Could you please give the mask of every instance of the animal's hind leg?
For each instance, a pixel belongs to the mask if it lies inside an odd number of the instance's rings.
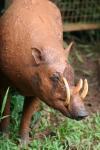
[[[34,99],[33,97],[26,97],[25,100],[23,110],[23,114],[20,127],[20,135],[22,144],[27,144],[29,141],[29,133],[30,127],[29,129],[31,119],[33,114],[38,111],[39,107],[39,104],[40,102],[38,98]]]
[[[10,97],[8,96],[5,107],[3,114],[0,119],[0,132],[4,133],[8,133],[8,129],[10,121]],[[1,110],[2,106],[3,100],[5,93],[0,91],[0,110]],[[3,120],[2,117],[5,117]],[[0,111],[0,112],[1,112],[1,111]]]

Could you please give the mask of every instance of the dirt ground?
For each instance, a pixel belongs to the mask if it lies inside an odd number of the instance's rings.
[[[83,45],[82,49],[80,46],[76,48],[78,50],[73,51],[72,58],[72,65],[74,66],[75,72],[75,76],[76,80],[79,80],[79,78],[84,78],[82,79],[86,78],[88,79],[89,87],[89,92],[87,97],[85,101],[87,109],[90,113],[90,114],[93,113],[100,112],[100,75],[99,71],[100,67],[98,64],[98,60],[100,59],[100,51],[97,52],[96,49],[97,47],[95,46],[91,48],[91,46],[84,47]],[[89,49],[88,52],[83,52],[87,49]]]

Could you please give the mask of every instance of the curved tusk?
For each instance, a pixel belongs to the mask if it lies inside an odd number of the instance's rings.
[[[66,49],[67,49],[68,52],[71,50],[74,44],[74,42],[71,42]]]
[[[67,96],[65,104],[66,102],[67,106],[70,102],[70,89],[67,81],[63,76],[63,79],[66,89]]]
[[[81,93],[81,97],[83,100],[86,96],[88,92],[88,82],[86,78],[84,81],[84,85],[83,92]]]
[[[83,81],[84,80],[80,79],[76,87],[73,89],[73,93],[75,94],[79,92],[82,88],[83,86]]]

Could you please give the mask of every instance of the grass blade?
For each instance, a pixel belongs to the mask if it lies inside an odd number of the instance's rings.
[[[1,111],[1,117],[2,117],[5,107],[6,104],[9,91],[9,86],[3,99],[3,101]]]

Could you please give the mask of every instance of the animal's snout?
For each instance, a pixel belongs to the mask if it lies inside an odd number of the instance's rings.
[[[85,110],[81,110],[79,111],[73,115],[73,119],[77,120],[81,120],[87,117],[88,116],[88,112]]]
[[[86,111],[82,111],[74,118],[77,120],[81,120],[87,117],[88,116],[88,112]]]

